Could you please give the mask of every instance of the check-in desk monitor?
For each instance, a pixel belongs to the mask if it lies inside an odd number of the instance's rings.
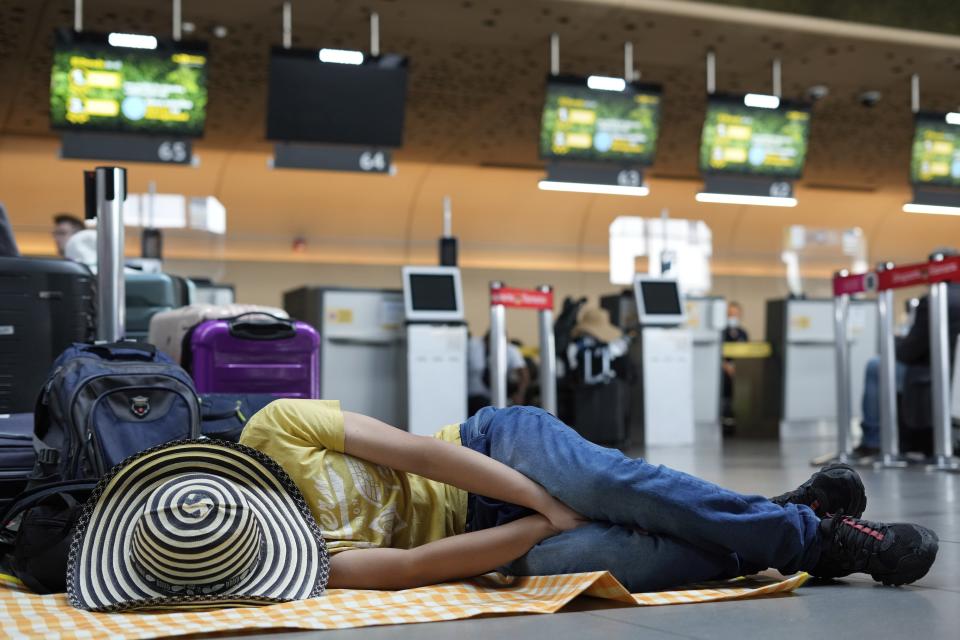
[[[634,284],[640,324],[646,326],[675,326],[683,324],[686,320],[686,313],[677,279],[665,279],[656,277],[638,276],[635,280]]]
[[[445,322],[463,322],[464,316],[460,271],[454,267],[403,267],[405,316],[408,321]]]
[[[402,268],[406,323],[408,431],[420,435],[431,435],[442,425],[465,421],[467,417],[467,328],[464,322],[464,308],[460,272],[456,267],[411,267]]]

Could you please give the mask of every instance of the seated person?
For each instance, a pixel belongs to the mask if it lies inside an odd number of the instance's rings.
[[[929,297],[924,295],[915,311],[915,319],[907,335],[896,340],[897,391],[904,393],[914,390],[917,385],[909,383],[916,380],[921,386],[929,377],[930,358],[929,315]],[[880,451],[879,357],[873,357],[867,364],[862,404],[862,425],[863,435],[861,443],[853,452],[855,456],[862,458],[877,456]],[[948,297],[948,349],[952,360],[957,337],[960,333],[960,283],[951,283],[947,285]],[[905,398],[905,404],[929,403],[929,396],[922,394],[920,398]],[[931,432],[931,424],[923,425],[912,425],[915,432],[918,426],[925,426],[924,431]],[[957,251],[944,249],[938,251],[948,255],[957,255]],[[932,442],[932,438],[925,438],[928,442]]]
[[[468,344],[468,414],[473,414],[481,408],[491,404],[490,371],[491,360],[489,350],[490,331],[483,337],[470,337]],[[508,388],[507,392],[509,404],[522,404],[530,382],[530,374],[525,360],[518,346],[508,341],[507,348]]]
[[[788,574],[803,570],[822,577],[838,577],[861,571],[886,584],[907,584],[925,575],[935,559],[939,541],[931,530],[914,524],[888,524],[859,520],[867,501],[857,472],[845,465],[827,466],[795,490],[773,498],[739,494],[687,474],[624,456],[620,451],[592,445],[547,412],[532,407],[484,408],[463,424],[446,426],[434,438],[409,434],[370,417],[342,411],[337,401],[283,399],[273,402],[250,419],[240,441],[274,458],[298,485],[324,536],[331,557],[330,588],[402,589],[479,575],[497,569],[516,575],[537,575],[608,570],[633,592],[669,589],[688,583],[736,577],[772,567]]]

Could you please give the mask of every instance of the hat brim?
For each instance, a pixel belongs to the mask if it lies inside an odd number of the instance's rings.
[[[584,335],[589,335],[604,343],[611,343],[623,337],[622,332],[611,324],[581,323],[574,328],[570,335],[575,338]]]
[[[298,488],[278,464],[264,454],[240,444],[211,440],[188,440],[168,443],[141,452],[123,461],[101,480],[84,509],[71,545],[67,576],[67,597],[74,607],[91,611],[110,612],[134,609],[207,608],[262,605],[322,596],[329,574],[329,559],[321,533]],[[260,517],[264,538],[263,553],[257,569],[233,587],[221,592],[174,595],[158,590],[140,577],[131,560],[130,545],[134,526],[145,502],[156,486],[178,475],[197,471],[224,476],[243,489],[250,504]]]

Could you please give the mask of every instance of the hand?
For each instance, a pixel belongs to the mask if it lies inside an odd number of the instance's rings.
[[[587,523],[588,519],[570,508],[566,505],[553,497],[548,496],[548,500],[540,512],[549,521],[551,526],[559,533],[573,529]]]

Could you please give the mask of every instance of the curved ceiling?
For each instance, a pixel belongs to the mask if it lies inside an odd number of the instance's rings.
[[[263,139],[267,52],[280,38],[280,1],[184,0],[184,15],[211,44],[210,93],[207,134],[196,146],[202,164],[197,169],[130,164],[131,191],[145,191],[147,180],[156,180],[160,191],[217,196],[228,208],[230,231],[224,244],[200,238],[178,238],[168,245],[172,256],[238,259],[382,263],[433,260],[442,195],[451,194],[465,265],[598,270],[606,268],[606,227],[617,214],[656,216],[666,206],[675,217],[704,219],[713,230],[718,271],[753,274],[778,269],[782,232],[787,224],[833,227],[863,226],[871,242],[871,255],[898,260],[916,259],[958,230],[954,219],[903,214],[899,206],[909,198],[907,178],[912,121],[909,105],[909,74],[922,73],[924,108],[947,111],[960,101],[954,87],[960,60],[960,47],[924,46],[922,34],[908,43],[789,30],[790,20],[782,16],[751,24],[665,12],[670,1],[425,0],[371,1],[365,8],[350,0],[294,1],[294,45],[366,48],[368,9],[380,12],[383,49],[410,54],[412,62],[404,148],[395,155],[399,174],[391,177],[267,169],[270,145]],[[539,192],[535,183],[542,174],[536,144],[547,59],[547,35],[560,33],[562,69],[569,73],[622,73],[622,42],[632,40],[643,79],[664,84],[663,121],[657,160],[649,174],[650,198],[632,198]],[[704,108],[703,54],[711,46],[719,55],[718,89],[733,92],[768,88],[770,58],[783,58],[784,95],[801,98],[809,85],[827,84],[831,95],[815,105],[806,173],[797,190],[801,205],[793,210],[694,203],[699,184],[696,157]],[[0,7],[0,86],[17,88],[0,93],[0,198],[6,201],[22,244],[38,252],[48,249],[47,222],[52,211],[77,208],[81,201],[79,169],[94,163],[57,160],[58,142],[48,129],[47,112],[51,32],[73,21],[70,0],[5,0]],[[91,29],[169,32],[169,4],[152,0],[94,0],[86,3],[85,25]],[[882,91],[885,98],[872,110],[861,106],[856,97],[866,88]],[[307,252],[293,255],[289,246],[296,235],[308,239]],[[215,24],[228,27],[226,39],[208,36]]]

